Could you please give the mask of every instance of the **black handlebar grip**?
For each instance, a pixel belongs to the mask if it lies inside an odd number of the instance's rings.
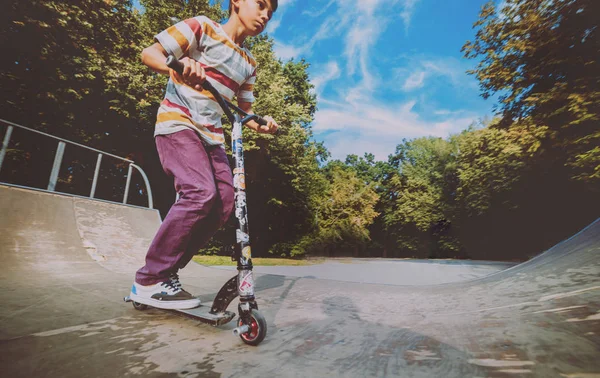
[[[255,122],[256,121],[259,125],[264,126],[262,125],[267,125],[268,123],[265,119],[259,116],[256,116]]]
[[[178,74],[182,74],[184,69],[184,64],[175,57],[171,55],[167,58],[166,63],[166,65],[170,68],[177,72]]]
[[[184,68],[184,64],[180,61],[174,56],[173,55],[169,55],[166,60],[166,65],[181,75],[183,72]],[[205,80],[202,84],[203,88],[212,92],[214,89],[212,85],[207,81]]]
[[[267,125],[268,123],[265,119],[259,116],[255,115],[254,114],[254,119],[259,125],[264,126],[262,125]],[[278,128],[274,134],[272,135],[276,135],[276,136],[281,134],[281,128]]]

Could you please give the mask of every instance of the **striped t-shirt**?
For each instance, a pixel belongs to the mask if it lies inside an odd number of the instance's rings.
[[[219,24],[204,16],[198,16],[180,22],[159,33],[155,38],[169,54],[179,58],[187,56],[199,62],[205,70],[207,79],[228,101],[237,96],[238,101],[254,102],[253,88],[256,78],[256,62],[248,50],[237,45],[232,41]],[[159,107],[154,135],[164,135],[191,128],[197,132],[208,145],[222,145],[224,141],[221,119],[223,112],[211,93],[205,90],[197,90],[178,80],[171,74],[164,99]]]

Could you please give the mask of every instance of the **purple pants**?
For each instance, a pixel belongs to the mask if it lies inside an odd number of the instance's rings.
[[[174,178],[175,189],[180,195],[179,200],[170,209],[153,240],[146,255],[146,265],[136,272],[135,281],[142,285],[151,285],[165,280],[169,275],[186,266],[198,251],[228,219],[233,208],[234,200],[233,178],[225,150],[219,146],[204,146],[197,134],[192,129],[165,135],[160,135],[155,138],[160,161],[165,172]]]

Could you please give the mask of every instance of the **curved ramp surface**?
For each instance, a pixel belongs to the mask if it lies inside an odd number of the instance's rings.
[[[121,301],[132,281],[134,272],[160,221],[155,211],[0,186],[0,254],[2,291],[0,311],[0,358],[6,377],[122,377],[126,376],[163,377],[338,377],[600,377],[600,220],[558,245],[526,263],[486,277],[467,282],[425,286],[388,286],[258,274],[256,278],[258,303],[270,326],[266,340],[258,347],[248,347],[231,335],[232,325],[216,328],[157,310],[139,312]],[[184,270],[185,285],[204,300],[210,300],[232,272],[193,265]]]

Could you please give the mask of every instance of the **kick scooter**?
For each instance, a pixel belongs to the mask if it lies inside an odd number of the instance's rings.
[[[247,213],[245,186],[245,177],[242,138],[242,125],[251,120],[255,121],[261,125],[266,125],[267,121],[255,114],[248,114],[222,97],[218,91],[206,80],[202,86],[214,96],[233,126],[232,131],[232,149],[235,165],[233,170],[235,195],[235,215],[238,220],[238,228],[236,232],[237,243],[234,251],[237,261],[238,274],[224,284],[213,301],[212,306],[204,305],[195,308],[184,310],[165,310],[181,314],[215,326],[223,325],[231,321],[236,314],[227,310],[228,305],[239,295],[238,312],[239,316],[237,326],[233,331],[234,335],[239,336],[244,343],[256,346],[266,337],[267,327],[265,318],[259,313],[254,293],[254,285]],[[169,55],[166,62],[169,67],[181,74],[185,66],[174,57]],[[129,297],[124,297],[125,302],[133,302],[134,309],[144,310],[149,306],[133,301]],[[234,114],[231,109],[235,110]]]

